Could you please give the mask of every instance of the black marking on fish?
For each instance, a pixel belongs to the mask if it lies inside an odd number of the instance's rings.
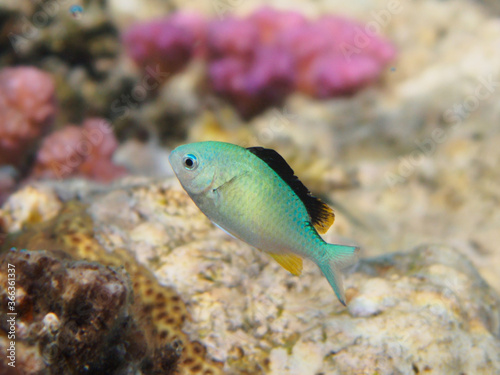
[[[261,147],[251,147],[247,149],[262,160],[279,175],[282,180],[287,183],[297,196],[303,203],[309,215],[311,222],[319,233],[325,233],[333,223],[335,215],[332,209],[318,198],[312,195],[310,191],[303,184],[294,173],[293,169],[289,166],[283,157],[279,153],[272,149],[268,149]]]

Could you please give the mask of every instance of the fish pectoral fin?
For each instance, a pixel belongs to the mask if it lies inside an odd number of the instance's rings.
[[[302,258],[296,255],[292,254],[281,254],[269,253],[269,255],[275,259],[281,266],[294,275],[298,276],[302,273],[303,262]]]

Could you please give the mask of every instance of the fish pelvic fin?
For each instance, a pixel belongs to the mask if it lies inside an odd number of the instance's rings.
[[[325,256],[320,260],[316,262],[331,286],[340,302],[346,307],[345,295],[341,270],[356,263],[358,256],[359,248],[355,247],[331,244],[324,244],[328,247],[325,252]]]
[[[303,262],[302,258],[296,255],[292,254],[283,254],[269,253],[269,255],[275,259],[281,266],[294,275],[297,276],[301,275],[302,270],[303,266]]]

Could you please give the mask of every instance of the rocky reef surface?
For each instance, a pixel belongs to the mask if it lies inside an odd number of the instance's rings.
[[[135,372],[173,374],[180,354],[172,344],[160,344],[147,335],[146,325],[139,322],[141,312],[133,302],[132,284],[124,268],[106,267],[98,263],[72,260],[68,254],[60,251],[30,251],[13,249],[2,254],[0,261],[2,268],[0,279],[3,285],[7,285],[7,269],[14,270],[16,282],[15,289],[15,308],[7,309],[8,303],[2,303],[2,314],[16,321],[13,328],[9,320],[2,322],[2,329],[16,336],[9,341],[2,338],[0,344],[6,353],[14,341],[15,354],[10,358],[16,366],[10,367],[4,363],[0,364],[4,373],[15,373],[14,368],[21,369],[23,374],[77,374],[90,373],[122,374]],[[8,300],[6,290],[2,288],[1,297],[3,302]]]
[[[16,253],[20,263],[28,253],[35,259],[56,257],[30,249],[59,250],[77,259],[124,267],[128,272],[138,304],[148,305],[148,298],[159,294],[175,304],[154,304],[140,311],[150,314],[151,331],[171,344],[173,339],[181,341],[180,372],[187,374],[370,374],[457,373],[490,374],[500,372],[500,298],[461,253],[447,246],[424,245],[404,253],[392,253],[379,257],[362,259],[357,266],[347,272],[345,282],[348,308],[339,305],[327,283],[313,264],[307,262],[302,277],[293,277],[264,254],[228,236],[210,223],[198,210],[174,180],[156,181],[135,178],[121,181],[110,187],[79,181],[37,183],[26,187],[11,196],[0,212],[4,232],[9,233],[4,244],[4,257],[15,256],[7,250],[14,245],[31,251]],[[93,267],[102,273],[100,279],[109,274],[120,278],[124,297],[127,293],[123,272],[83,262],[80,267]],[[122,308],[118,303],[114,309],[133,309],[125,303]],[[52,260],[72,268],[67,261]],[[42,310],[40,317],[52,311]],[[59,320],[69,319],[63,315]]]
[[[82,362],[89,352],[101,356],[102,362],[96,361],[97,371],[120,374],[124,373],[123,367],[146,374],[160,374],[177,368],[177,373],[212,375],[218,373],[221,366],[218,362],[206,357],[204,346],[195,340],[190,340],[182,330],[183,324],[189,317],[185,304],[174,289],[161,286],[148,269],[137,263],[133,257],[120,246],[111,253],[105,250],[97,238],[92,219],[83,203],[76,201],[64,202],[49,188],[28,187],[12,196],[14,200],[6,204],[0,215],[3,229],[2,241],[5,237],[5,233],[23,227],[12,237],[8,236],[4,248],[3,263],[12,258],[21,263],[26,254],[32,254],[32,250],[45,249],[50,263],[60,263],[54,272],[46,268],[42,272],[38,255],[32,255],[31,267],[38,268],[38,278],[30,274],[17,287],[35,285],[26,294],[33,305],[43,312],[54,314],[58,320],[73,326],[103,324],[104,317],[108,317],[110,329],[97,329],[87,342],[82,329],[74,329],[74,337],[67,338],[82,344],[72,348],[80,358],[66,364],[61,371],[43,360],[43,352],[37,352],[36,348],[43,337],[36,333],[32,336],[18,338],[22,347],[21,352],[30,354],[21,370],[30,373],[31,366],[39,367],[42,374],[74,374],[85,373],[81,366],[92,366],[92,363]],[[105,283],[108,273],[117,274],[124,289],[123,293],[127,299],[118,304],[111,298],[107,298],[106,290],[111,288]],[[76,268],[94,268],[94,278],[85,284],[77,276],[72,287],[70,275],[66,277],[65,268],[70,269]],[[117,369],[100,367],[109,356],[116,357],[111,348],[99,346],[110,339],[122,356],[122,362]],[[38,284],[41,278],[52,282],[56,275],[65,282],[69,291],[60,288],[53,291]],[[38,325],[43,315],[22,317],[22,326]],[[127,324],[121,327],[120,338],[112,328],[119,324],[125,312],[130,312]],[[11,240],[20,249],[31,249],[14,256],[9,251]],[[83,318],[77,313],[81,306],[87,306]],[[62,255],[75,261],[61,263],[59,259]],[[56,347],[61,347],[56,334],[54,338]],[[75,314],[67,306],[78,306]],[[136,342],[141,349],[127,347]],[[78,293],[79,299],[72,299],[73,293]],[[110,319],[108,312],[117,310]],[[21,309],[19,300],[16,309]]]

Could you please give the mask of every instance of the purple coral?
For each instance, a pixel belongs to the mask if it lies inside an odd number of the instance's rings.
[[[150,66],[159,66],[161,70],[173,74],[178,72],[183,69],[196,52],[196,46],[205,35],[205,21],[199,16],[195,14],[185,13],[179,13],[167,19],[160,19],[132,26],[125,34],[123,39],[127,52],[137,64],[143,67]]]
[[[266,45],[277,43],[284,36],[294,30],[299,29],[307,25],[308,21],[304,16],[297,12],[291,11],[280,11],[267,7],[265,7],[258,10],[249,16],[248,20],[258,28],[261,42]]]
[[[277,11],[270,8],[263,8],[246,18],[239,20],[233,19],[214,22],[207,38],[210,62],[209,77],[215,91],[229,100],[237,107],[244,117],[249,117],[258,113],[271,105],[281,105],[287,95],[297,89],[317,98],[325,98],[352,93],[377,79],[384,65],[394,57],[394,50],[389,43],[375,36],[367,34],[359,25],[339,17],[328,16],[313,22],[308,21],[298,13]],[[259,34],[256,42],[255,33]]]
[[[245,59],[252,58],[255,51],[256,46],[259,42],[259,31],[256,24],[248,20],[240,20],[233,18],[228,18],[217,22],[213,22],[208,29],[207,38],[207,47],[210,60],[233,56]]]
[[[321,18],[314,23],[308,24],[285,35],[280,41],[294,56],[297,62],[298,74],[299,78],[297,84],[298,89],[315,97],[323,98],[352,93],[377,79],[384,65],[394,57],[395,52],[392,45],[378,37],[366,32],[360,25],[339,17],[331,16],[326,16]]]
[[[295,78],[294,69],[294,63],[289,54],[277,49],[263,49],[257,50],[251,64],[242,59],[235,57],[228,57],[214,61],[209,67],[209,77],[217,93],[230,99],[243,116],[249,117],[272,104],[278,105],[282,103],[285,97],[293,91]],[[269,65],[270,60],[275,62]]]
[[[33,67],[16,67],[14,68],[5,68],[0,71],[0,165],[7,164],[19,165],[23,163],[25,157],[39,137],[43,135],[51,126],[56,111],[55,98],[55,85],[51,76],[47,73]]]
[[[352,93],[377,80],[384,66],[396,55],[392,45],[354,22],[340,17],[326,16],[314,21],[308,20],[297,12],[276,10],[265,7],[242,19],[229,18],[211,21],[205,29],[206,37],[200,36],[204,28],[197,26],[198,40],[206,44],[203,49],[208,65],[208,80],[214,91],[235,105],[242,115],[247,118],[256,115],[270,106],[282,104],[288,94],[297,90],[318,98],[325,98]],[[168,60],[177,54],[174,46],[183,45],[187,51],[191,42],[185,34],[181,35],[174,29],[170,35],[171,44],[153,49],[164,36],[148,34],[151,39],[138,48],[144,49],[143,55],[151,56],[150,62],[163,58]],[[145,25],[145,29],[154,27],[155,22],[161,22],[172,27],[181,16],[177,15],[164,21],[156,21]],[[185,29],[194,30],[194,26],[203,22],[182,23]],[[132,54],[133,58],[141,64],[141,60]],[[190,59],[186,58],[183,65]]]

